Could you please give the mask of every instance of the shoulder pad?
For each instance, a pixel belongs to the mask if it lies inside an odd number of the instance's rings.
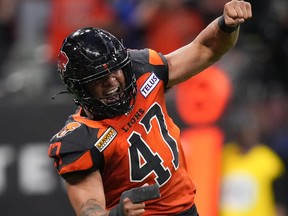
[[[165,86],[167,85],[168,81],[168,64],[165,58],[162,54],[150,49],[143,49],[139,50],[129,50],[129,54],[132,62],[132,69],[135,74],[137,79],[141,76],[146,73],[152,72],[156,74],[156,76],[164,82]]]
[[[54,158],[54,165],[57,169],[59,174],[63,175],[64,174],[94,169],[102,169],[103,161],[103,155],[94,145],[97,141],[97,135],[99,130],[94,128],[90,128],[85,125],[75,121],[70,121],[68,120],[66,124],[50,141],[50,146],[48,152],[49,157]]]

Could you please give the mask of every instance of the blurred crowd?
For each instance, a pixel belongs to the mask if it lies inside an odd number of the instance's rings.
[[[47,88],[59,84],[57,74],[54,69],[58,51],[65,36],[75,29],[85,26],[95,26],[103,28],[111,32],[121,39],[126,46],[132,48],[150,47],[164,54],[190,41],[213,19],[221,14],[226,0],[205,0],[201,1],[187,0],[97,0],[0,0],[0,74],[1,84],[0,97],[11,95],[24,94],[29,98],[47,92]],[[237,87],[246,89],[247,86],[258,89],[262,87],[266,89],[287,92],[288,68],[287,62],[288,56],[287,18],[288,2],[284,0],[250,0],[253,7],[253,20],[247,22],[241,28],[241,36],[236,48],[224,60],[224,66],[233,82],[237,83]],[[33,87],[38,90],[29,90]]]
[[[0,0],[0,101],[19,104],[34,101],[49,102],[52,95],[64,89],[56,71],[56,63],[57,53],[64,38],[75,29],[86,26],[92,26],[106,29],[121,39],[126,47],[133,48],[140,48],[149,47],[165,54],[191,41],[205,26],[222,13],[226,0],[72,0]],[[218,63],[220,67],[224,69],[233,84],[233,96],[220,123],[226,133],[226,141],[233,141],[241,147],[243,139],[252,131],[258,137],[248,141],[254,142],[249,147],[245,146],[243,156],[259,142],[263,144],[275,153],[279,160],[279,171],[270,178],[274,181],[271,185],[279,216],[288,216],[288,179],[287,175],[288,165],[288,24],[288,0],[251,0],[253,11],[253,19],[248,21],[242,26],[239,40],[235,48]],[[257,118],[257,131],[254,126],[255,119],[252,124],[247,119],[238,117],[251,114],[251,109]],[[243,133],[236,135],[230,127],[237,128]],[[244,132],[243,123],[252,127]]]

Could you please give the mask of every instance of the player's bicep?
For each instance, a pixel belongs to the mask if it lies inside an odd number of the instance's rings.
[[[70,175],[65,179],[66,183],[67,193],[70,201],[77,215],[84,215],[84,211],[88,215],[89,211],[93,211],[95,214],[98,210],[99,213],[105,212],[106,205],[103,185],[101,176],[98,170],[88,174],[76,174]]]

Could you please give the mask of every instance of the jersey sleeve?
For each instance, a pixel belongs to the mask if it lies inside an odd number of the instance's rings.
[[[152,72],[156,74],[156,76],[164,82],[164,87],[166,88],[168,81],[169,76],[168,75],[168,65],[167,61],[164,56],[160,53],[156,52],[155,50],[149,49],[143,49],[141,50],[129,50],[129,52],[132,62],[132,67],[133,71],[136,76],[136,78],[138,78],[145,73],[150,72]]]
[[[97,137],[98,129],[90,128],[85,125],[78,122],[72,121],[68,122],[64,128],[58,133],[50,140],[50,146],[48,152],[48,156],[54,160],[54,166],[62,177],[65,178],[71,174],[80,173],[88,173],[97,170],[102,170],[104,162],[104,158],[102,153],[97,150],[94,145],[97,141]]]

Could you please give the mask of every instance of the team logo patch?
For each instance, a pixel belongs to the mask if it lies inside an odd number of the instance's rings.
[[[146,98],[153,90],[156,87],[160,80],[159,79],[154,73],[152,73],[145,82],[140,89],[141,94]]]
[[[68,124],[57,134],[56,135],[57,138],[65,136],[67,133],[73,131],[81,126],[81,124],[77,122],[72,122]]]
[[[66,67],[69,61],[69,59],[66,53],[62,51],[61,50],[58,56],[58,60],[57,65],[58,69],[64,72],[66,71]]]
[[[116,136],[117,135],[117,131],[114,128],[110,127],[103,133],[105,134],[102,134],[98,141],[93,145],[101,152],[111,143]]]

